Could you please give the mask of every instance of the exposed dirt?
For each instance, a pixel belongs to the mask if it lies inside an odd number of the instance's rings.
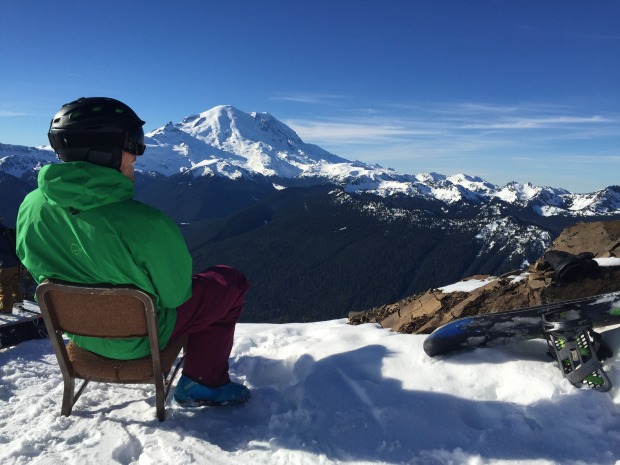
[[[479,279],[490,278],[488,283],[470,292],[459,292],[445,293],[437,289],[432,290],[363,312],[350,313],[349,318],[350,324],[357,324],[373,322],[402,333],[429,333],[438,327],[460,317],[511,310],[620,290],[620,266],[598,266],[591,260],[587,260],[587,265],[577,281],[563,282],[556,276],[556,272],[543,256],[527,270],[518,270],[499,277],[475,276],[467,279]],[[607,222],[579,223],[564,230],[548,250],[567,252],[573,255],[589,252],[596,258],[620,257],[620,220]]]

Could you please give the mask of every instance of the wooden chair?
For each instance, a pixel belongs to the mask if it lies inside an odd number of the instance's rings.
[[[159,421],[165,420],[165,402],[181,361],[169,377],[173,364],[186,342],[186,338],[172,341],[163,350],[159,349],[156,309],[152,296],[136,287],[103,285],[84,285],[48,279],[37,286],[36,295],[64,381],[64,389],[61,414],[68,417],[89,381],[130,384],[154,384],[156,392],[156,413]],[[151,356],[132,360],[119,360],[107,358],[81,348],[70,341],[66,346],[63,337],[64,332],[76,335],[109,338],[149,337]],[[75,393],[75,379],[84,380]]]

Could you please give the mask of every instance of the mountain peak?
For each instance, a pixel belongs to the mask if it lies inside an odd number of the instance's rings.
[[[149,158],[140,158],[136,164],[136,168],[148,171],[157,171],[166,175],[190,169],[197,175],[219,175],[234,178],[239,176],[252,177],[256,175],[289,179],[301,176],[316,176],[326,162],[348,162],[314,145],[304,143],[292,129],[268,113],[246,113],[230,105],[219,105],[209,110],[185,118],[179,123],[173,125],[169,124],[147,134],[146,141],[149,148]]]

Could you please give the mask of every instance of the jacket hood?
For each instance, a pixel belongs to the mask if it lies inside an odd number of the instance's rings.
[[[48,203],[62,207],[69,207],[79,210],[86,210],[132,198],[134,194],[134,185],[131,180],[116,170],[86,162],[70,162],[64,163],[47,165],[41,168],[38,178],[38,185]]]

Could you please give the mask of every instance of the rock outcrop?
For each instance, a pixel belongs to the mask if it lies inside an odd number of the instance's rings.
[[[402,333],[429,333],[438,327],[458,318],[471,315],[511,310],[620,290],[620,264],[608,266],[590,266],[580,279],[570,282],[562,282],[555,275],[555,271],[543,256],[526,270],[517,270],[498,277],[486,276],[473,276],[463,281],[475,280],[480,284],[474,290],[467,292],[449,292],[439,289],[431,289],[426,292],[386,305],[362,312],[352,312],[348,317],[352,324],[373,322]],[[567,252],[574,255],[589,252],[595,258],[620,258],[620,220],[607,222],[578,223],[568,228],[554,241],[549,250]]]

